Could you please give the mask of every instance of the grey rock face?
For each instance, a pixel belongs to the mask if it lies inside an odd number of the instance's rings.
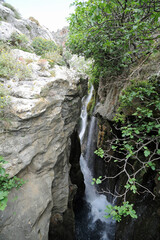
[[[119,96],[121,92],[126,84],[126,81],[122,79],[114,81],[113,79],[101,79],[99,86],[98,93],[100,100],[100,102],[98,106],[97,107],[96,114],[106,120],[106,119],[112,121],[113,117],[115,116],[118,105],[118,102]]]
[[[32,78],[23,81],[19,81],[15,79],[5,80],[4,85],[7,89],[10,85],[10,107],[7,117],[10,120],[4,125],[1,124],[0,139],[0,155],[4,157],[9,163],[5,165],[10,176],[18,175],[19,177],[23,177],[26,182],[19,190],[13,190],[9,197],[9,202],[5,211],[0,213],[0,240],[23,240],[27,239],[32,240],[48,240],[48,232],[51,214],[61,216],[67,209],[69,198],[70,181],[69,176],[70,166],[69,162],[70,146],[70,137],[77,123],[79,117],[81,101],[79,90],[79,80],[75,75],[75,71],[67,69],[66,67],[61,67],[55,66],[55,77],[40,77],[40,69],[34,70]],[[15,54],[22,54],[19,52],[14,51]],[[17,196],[17,200],[12,200]],[[25,53],[22,57],[25,58]]]
[[[20,33],[18,34],[22,33],[11,24],[7,22],[3,22],[2,20],[0,27],[0,40],[1,40],[5,41],[10,39],[13,33]]]
[[[46,27],[37,25],[35,22],[31,21],[28,19],[16,19],[15,16],[14,12],[10,9],[6,7],[5,8],[1,2],[0,3],[0,14],[1,18],[0,33],[0,40],[8,40],[13,32],[17,32],[23,34],[24,34],[30,39],[32,39],[39,36],[46,39],[54,41],[52,33]]]
[[[53,30],[52,34],[54,39],[56,43],[64,47],[65,45],[66,40],[68,35],[68,30],[69,32],[68,27],[64,27],[60,30],[57,30],[55,33]]]

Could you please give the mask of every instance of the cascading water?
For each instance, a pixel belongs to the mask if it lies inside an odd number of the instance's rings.
[[[76,213],[76,240],[114,240],[114,222],[110,219],[104,218],[106,206],[110,203],[107,200],[105,195],[99,194],[97,193],[96,186],[91,185],[93,174],[92,166],[93,164],[95,146],[93,139],[95,132],[97,123],[96,122],[96,117],[92,116],[89,127],[88,135],[87,139],[86,150],[84,154],[82,153],[80,160],[81,169],[84,176],[85,188],[85,195],[83,205],[78,207],[79,208]],[[83,99],[83,103],[81,115],[81,122],[82,120],[81,129],[79,134],[80,140],[82,145],[84,141],[84,138],[87,126],[87,106],[92,97],[93,89],[92,87],[90,93],[86,99]]]

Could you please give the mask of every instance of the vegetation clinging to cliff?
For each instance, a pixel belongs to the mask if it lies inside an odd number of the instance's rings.
[[[148,0],[131,1],[123,0],[111,0],[107,1],[95,0],[89,0],[84,2],[80,1],[74,1],[73,5],[76,7],[75,12],[69,19],[70,27],[68,45],[72,52],[73,53],[85,55],[85,58],[93,58],[94,60],[93,77],[96,82],[99,78],[108,75],[117,75],[132,64],[138,61],[150,52],[155,51],[157,44],[156,40],[160,36],[156,33],[159,26],[158,18],[160,15],[159,11],[160,11],[158,3],[154,3],[150,4]]]
[[[15,16],[15,18],[20,19],[21,19],[21,15],[20,14],[11,4],[4,2],[3,5],[4,6],[8,8],[14,12]]]
[[[124,73],[133,77],[134,71],[130,73],[130,67],[139,64],[141,67],[151,54],[155,52],[159,49],[159,42],[158,40],[160,36],[158,30],[160,23],[158,20],[160,16],[160,7],[158,1],[139,0],[135,1],[121,0],[110,0],[106,1],[100,0],[77,1],[73,3],[76,12],[69,17],[70,29],[68,41],[68,45],[72,52],[94,60],[92,75],[92,82],[97,83],[100,78],[104,78],[108,76],[114,77]],[[119,113],[116,119],[118,125],[114,127],[122,134],[121,138],[115,135],[113,140],[109,142],[111,148],[103,153],[98,151],[98,155],[104,155],[106,161],[112,161],[121,168],[115,176],[104,176],[104,178],[93,179],[93,183],[100,183],[107,179],[112,179],[123,175],[124,187],[121,192],[112,193],[109,191],[111,195],[122,198],[124,202],[122,206],[108,207],[108,217],[112,216],[116,220],[120,221],[122,216],[126,216],[137,217],[132,205],[127,200],[130,191],[134,194],[138,193],[140,189],[148,192],[155,197],[154,193],[151,190],[141,183],[144,174],[150,169],[157,172],[159,180],[160,179],[158,162],[160,153],[159,146],[160,125],[159,118],[160,109],[159,102],[160,101],[158,89],[159,85],[159,81],[149,81],[147,80],[143,82],[135,82],[121,95]],[[115,158],[113,153],[113,152],[117,153]]]
[[[9,177],[9,174],[7,174],[5,168],[4,169],[3,164],[7,163],[0,155],[0,209],[1,211],[5,210],[5,209],[7,205],[8,200],[8,196],[11,190],[14,188],[18,189],[19,188],[25,183],[24,180],[19,178],[15,176],[12,178]]]
[[[134,210],[132,208],[133,204],[129,204],[128,197],[132,193],[134,194],[147,193],[151,194],[154,199],[157,195],[151,188],[147,186],[147,183],[143,182],[143,177],[148,171],[150,169],[159,181],[160,179],[160,171],[159,167],[160,153],[160,96],[159,85],[160,81],[158,76],[156,76],[146,81],[133,81],[126,89],[120,97],[120,106],[118,110],[118,113],[115,118],[115,129],[117,130],[117,134],[113,133],[113,140],[107,140],[108,149],[103,152],[103,155],[106,163],[115,163],[115,167],[118,167],[119,171],[113,176],[105,176],[100,180],[102,182],[108,179],[117,179],[120,177],[123,181],[124,187],[118,191],[114,192],[109,191],[106,193],[113,195],[114,197],[123,199],[123,206],[108,206],[107,209],[108,214],[106,217],[112,216],[116,220],[120,221],[122,217],[129,215],[134,218],[137,217]],[[118,136],[121,132],[121,137]],[[96,152],[100,155],[99,151]]]
[[[14,188],[18,189],[20,187],[25,183],[24,180],[19,178],[15,176],[11,178],[7,172],[6,174],[6,170],[4,166],[7,162],[4,160],[2,156],[0,156],[0,209],[2,212],[6,208],[8,200],[8,196],[12,189]],[[0,84],[0,121],[1,121],[5,122],[9,120],[8,118],[7,120],[5,116],[6,108],[9,104],[9,98],[8,93],[4,87],[3,84]]]
[[[53,51],[57,50],[57,47],[55,43],[53,42],[55,41],[45,39],[41,37],[37,37],[33,39],[32,43],[32,47],[33,47],[36,54],[38,55],[42,55],[46,53],[46,52]]]

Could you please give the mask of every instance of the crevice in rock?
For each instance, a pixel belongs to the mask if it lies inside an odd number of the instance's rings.
[[[77,130],[76,132],[75,130],[71,136],[71,148],[70,157],[69,161],[71,165],[70,174],[71,182],[77,186],[77,191],[75,195],[73,205],[76,201],[76,206],[77,204],[77,203],[84,195],[85,188],[84,179],[82,172],[81,173],[80,163],[81,147],[79,138]]]
[[[85,188],[83,175],[80,168],[80,162],[79,164],[81,152],[80,140],[79,139],[78,133],[75,129],[70,138],[71,142],[70,147],[70,154],[69,158],[70,170],[70,178],[68,204],[66,211],[62,213],[57,212],[53,211],[55,213],[51,215],[49,231],[49,240],[72,240],[74,239],[75,231],[75,226],[74,207],[74,203],[76,202],[83,197]]]

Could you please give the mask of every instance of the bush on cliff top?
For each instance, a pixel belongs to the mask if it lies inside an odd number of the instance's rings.
[[[33,47],[36,54],[39,55],[43,55],[47,52],[52,51],[50,52],[57,50],[57,47],[55,43],[53,42],[55,41],[45,39],[40,37],[37,37],[33,39],[32,43],[32,47]]]
[[[75,13],[71,14],[70,18],[68,19],[70,24],[69,29],[68,45],[73,54],[82,54],[86,58],[94,58],[93,75],[94,81],[98,81],[100,77],[111,75],[117,75],[125,70],[128,71],[128,67],[132,64],[142,60],[145,55],[153,51],[157,48],[157,40],[160,36],[157,31],[160,25],[158,19],[160,16],[160,7],[158,2],[150,4],[148,0],[129,1],[121,0],[111,0],[105,1],[99,0],[77,1],[72,4],[75,6]]]
[[[8,51],[2,50],[0,54],[0,77],[3,77],[9,79],[12,77],[16,77],[20,80],[22,80],[28,77],[30,77],[31,73],[31,71],[26,65],[26,64],[20,61],[17,61],[13,55]]]
[[[3,5],[4,6],[8,8],[14,12],[15,16],[15,18],[20,19],[21,19],[21,15],[20,14],[11,4],[7,3],[4,2]]]

